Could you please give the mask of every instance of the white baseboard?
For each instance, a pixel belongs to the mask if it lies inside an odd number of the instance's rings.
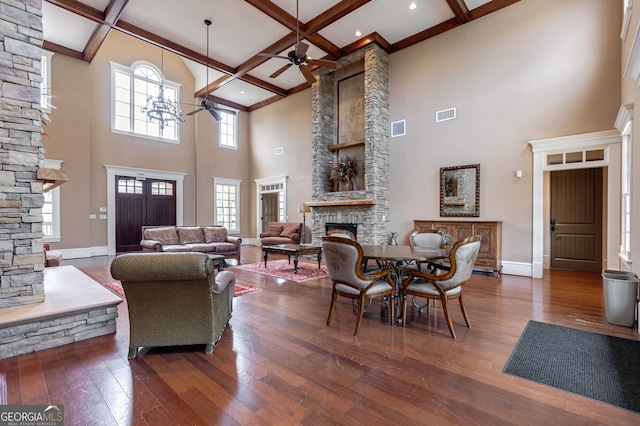
[[[531,263],[503,261],[503,274],[510,275],[514,275],[530,277],[532,276],[532,265]]]
[[[102,246],[100,247],[79,248],[69,249],[59,249],[62,253],[62,259],[88,258],[96,256],[108,256],[108,250],[107,246]]]

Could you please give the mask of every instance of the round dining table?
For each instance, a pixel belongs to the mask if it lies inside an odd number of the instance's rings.
[[[375,260],[378,265],[381,269],[392,269],[395,287],[396,309],[395,316],[397,321],[401,322],[401,313],[403,270],[407,262],[415,261],[415,263],[433,261],[446,258],[448,255],[446,249],[428,249],[415,247],[408,245],[362,245],[364,264],[366,265],[369,260]]]

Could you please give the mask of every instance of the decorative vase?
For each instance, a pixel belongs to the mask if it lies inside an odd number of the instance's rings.
[[[353,189],[353,182],[350,180],[349,180],[345,182],[345,191],[352,191]]]
[[[391,232],[391,240],[390,245],[398,245],[397,239],[398,235],[398,232]]]
[[[338,192],[339,190],[339,182],[338,180],[334,180],[333,183],[333,192]]]

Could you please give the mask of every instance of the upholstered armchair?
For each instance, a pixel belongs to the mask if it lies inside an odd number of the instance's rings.
[[[220,338],[232,314],[232,302],[235,284],[235,275],[228,271],[219,272],[214,278],[214,262],[204,253],[129,253],[115,257],[110,268],[112,277],[122,282],[128,307],[130,330],[129,359],[135,358],[139,347],[175,346],[205,344],[205,354],[212,354],[215,344]]]
[[[389,269],[370,274],[362,273],[363,255],[362,248],[358,242],[348,238],[327,236],[322,238],[322,246],[329,276],[333,286],[331,305],[326,326],[330,325],[336,306],[337,297],[342,296],[352,300],[357,311],[357,317],[354,335],[357,337],[359,331],[366,306],[365,301],[376,297],[389,296],[389,315],[391,324],[393,324],[395,312],[393,295],[395,291],[394,283]]]
[[[445,318],[452,337],[456,338],[449,311],[448,300],[458,298],[463,316],[468,327],[470,327],[468,316],[463,303],[462,292],[462,287],[470,277],[480,248],[481,237],[477,235],[459,241],[454,244],[449,254],[450,271],[440,275],[431,274],[416,270],[409,271],[408,277],[403,283],[403,293],[402,324],[406,325],[407,301],[407,296],[411,295],[429,299],[441,300]]]

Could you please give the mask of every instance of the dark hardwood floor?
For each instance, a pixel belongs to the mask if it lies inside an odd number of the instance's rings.
[[[439,306],[427,314],[409,313],[407,327],[388,325],[385,306],[376,300],[368,310],[357,339],[353,337],[355,319],[348,301],[340,299],[331,327],[325,325],[330,302],[330,283],[327,278],[295,284],[237,269],[236,280],[261,287],[264,291],[235,298],[233,317],[212,355],[204,355],[204,347],[154,348],[141,350],[137,360],[127,361],[128,323],[126,302],[120,305],[116,334],[3,360],[8,404],[64,404],[65,425],[140,425],[327,424],[405,425],[418,424],[535,425],[640,424],[640,414],[501,373],[526,324],[530,319],[638,340],[637,330],[608,324],[605,317],[601,275],[549,270],[543,280],[512,276],[496,277],[475,273],[463,290],[472,328],[466,328],[457,303],[451,311],[458,339],[451,339]],[[110,259],[105,257],[62,262],[75,265],[99,282],[111,281],[108,269]],[[257,247],[242,246],[243,263],[259,262],[261,254]]]

